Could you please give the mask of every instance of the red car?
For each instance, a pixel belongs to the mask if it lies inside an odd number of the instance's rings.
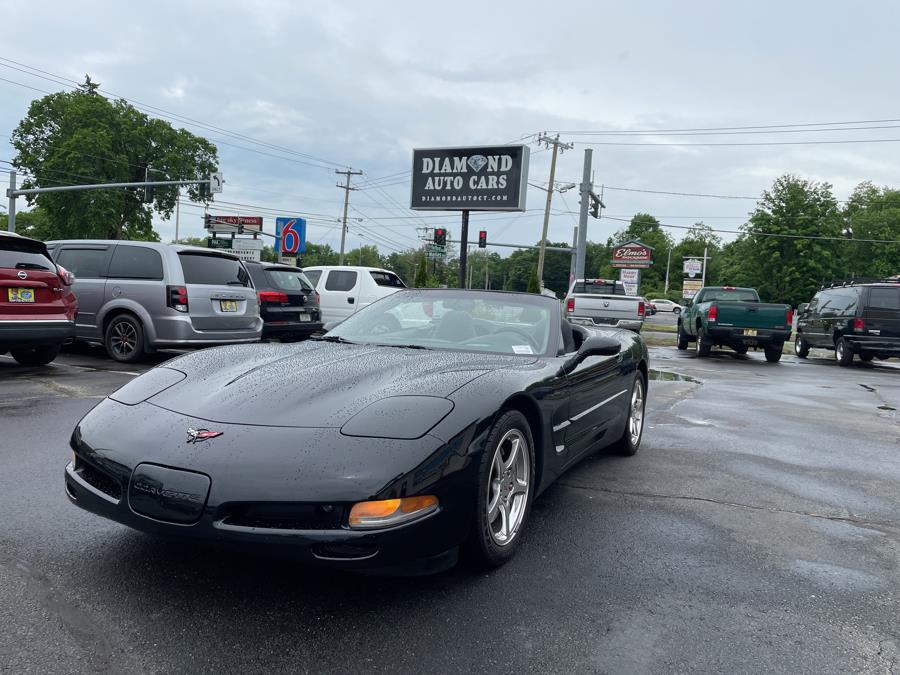
[[[40,241],[5,232],[0,232],[0,355],[9,351],[19,364],[31,366],[45,365],[54,360],[63,344],[74,340],[77,300],[71,288],[74,278],[72,274],[53,262],[44,243]]]

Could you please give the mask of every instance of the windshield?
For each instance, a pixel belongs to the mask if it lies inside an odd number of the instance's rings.
[[[758,302],[759,300],[755,291],[749,289],[744,290],[709,289],[704,292],[700,302],[721,301],[750,302]]]
[[[300,270],[273,269],[269,269],[265,272],[268,280],[272,286],[281,290],[292,291],[303,291],[307,292],[313,290],[313,285]]]
[[[542,296],[447,290],[408,290],[393,294],[359,311],[328,333],[330,339],[340,338],[350,342],[521,355],[545,354],[551,342],[551,326],[555,302]]]

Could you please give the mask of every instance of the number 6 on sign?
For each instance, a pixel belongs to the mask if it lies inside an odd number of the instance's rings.
[[[286,217],[276,218],[276,249],[280,255],[293,256],[299,253],[305,253],[306,237],[306,220],[298,217],[290,218]]]

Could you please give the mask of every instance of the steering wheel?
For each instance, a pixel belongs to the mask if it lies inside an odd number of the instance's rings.
[[[491,335],[499,335],[505,333],[511,333],[519,336],[525,339],[534,352],[538,352],[538,347],[533,338],[533,337],[523,330],[512,327],[506,327],[498,331],[496,331]]]

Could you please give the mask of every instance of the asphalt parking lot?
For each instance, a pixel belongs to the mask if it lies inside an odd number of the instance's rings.
[[[650,350],[656,379],[650,385],[646,432],[640,454],[629,459],[600,454],[580,463],[536,502],[520,554],[507,566],[487,575],[459,569],[425,579],[372,578],[307,569],[288,562],[155,539],[70,506],[62,488],[68,437],[77,420],[105,395],[151,365],[119,366],[89,348],[67,353],[46,369],[24,368],[0,355],[0,455],[4,468],[0,494],[0,670],[17,673],[146,672],[462,672],[659,673],[682,672],[890,673],[900,662],[900,630],[896,619],[900,588],[900,370],[897,360],[839,368],[825,351],[803,362],[786,355],[780,364],[767,364],[759,352],[741,358],[724,351],[705,359],[662,346]]]

